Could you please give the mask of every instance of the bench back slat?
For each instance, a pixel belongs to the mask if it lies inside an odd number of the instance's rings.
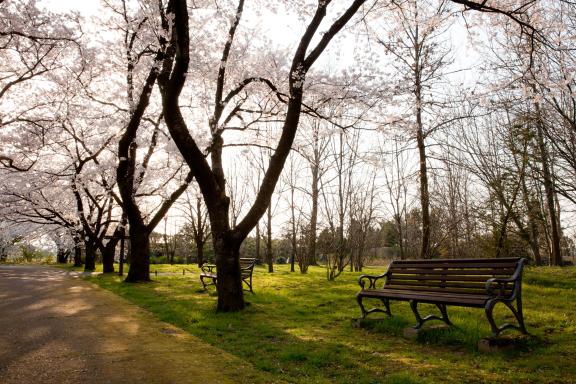
[[[253,265],[255,263],[255,259],[253,258],[240,258],[239,261],[241,266],[246,267]]]
[[[241,274],[243,278],[252,276],[251,275],[255,264],[256,259],[252,258],[240,258],[240,260]]]
[[[480,276],[476,275],[434,275],[430,274],[422,275],[418,275],[398,274],[394,273],[391,277],[391,280],[406,281],[410,281],[414,280],[419,281],[421,280],[426,281],[434,281],[457,282],[485,282],[489,278],[493,276],[491,275],[488,276],[484,275]]]
[[[494,269],[507,268],[514,268],[517,264],[514,262],[494,262],[493,264],[481,263],[464,263],[457,261],[452,262],[454,263],[445,262],[433,261],[428,264],[416,263],[403,263],[398,266],[406,269],[411,268],[427,269],[434,268],[485,268],[489,267]]]
[[[514,268],[501,268],[471,269],[431,269],[433,268],[425,269],[424,268],[416,269],[401,268],[392,264],[389,269],[391,271],[395,273],[406,274],[415,274],[438,275],[463,275],[486,276],[493,276],[497,275],[502,276],[508,276],[513,274],[515,270]]]
[[[472,289],[468,288],[464,289],[460,288],[449,288],[433,287],[411,286],[401,286],[393,285],[391,286],[386,286],[386,289],[394,289],[400,291],[409,291],[442,293],[451,294],[459,294],[476,295],[486,297],[486,289]]]
[[[433,292],[460,293],[465,294],[486,294],[485,282],[492,277],[505,278],[512,276],[521,258],[502,258],[500,259],[491,259],[421,260],[393,261],[389,267],[388,272],[389,273],[384,286],[389,289],[410,290]],[[501,294],[512,295],[515,285],[513,281],[504,285]]]

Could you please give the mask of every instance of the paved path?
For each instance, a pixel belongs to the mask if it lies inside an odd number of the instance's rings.
[[[49,267],[0,265],[0,384],[125,383],[201,383],[264,383],[277,382],[273,378],[267,377],[245,362],[217,348],[208,345],[188,333],[155,319],[152,315],[109,292],[79,278],[77,274]]]

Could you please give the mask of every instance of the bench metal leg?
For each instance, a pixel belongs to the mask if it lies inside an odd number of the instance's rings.
[[[358,295],[357,296],[357,302],[360,307],[361,311],[361,317],[362,319],[366,318],[367,314],[367,312],[363,305],[362,301],[363,297]]]
[[[447,312],[446,305],[444,304],[437,304],[437,308],[438,307],[440,311],[442,316],[441,320],[445,322],[448,325],[453,325],[449,319]]]
[[[506,329],[512,328],[519,330],[523,334],[528,334],[527,330],[526,330],[523,317],[522,308],[521,298],[517,296],[517,308],[514,308],[512,302],[495,299],[488,300],[486,304],[485,309],[486,315],[492,331],[492,337],[498,337],[500,333]],[[509,308],[514,315],[518,323],[518,326],[512,324],[506,323],[499,327],[496,324],[493,317],[493,310],[495,306],[498,302],[502,302],[505,306]]]
[[[523,310],[520,292],[517,297],[517,312],[515,312],[515,315],[518,321],[519,325],[519,329],[522,334],[528,334],[528,333],[525,326],[523,314]]]
[[[200,279],[203,286],[203,289],[206,290],[206,287],[209,285],[216,285],[216,278],[211,277],[202,275],[200,275]],[[208,278],[212,280],[212,283],[206,283],[204,280],[204,278]]]
[[[250,276],[248,280],[248,278],[243,279],[244,283],[248,286],[250,292],[253,293],[254,293],[252,289],[252,276]]]
[[[388,316],[392,316],[390,308],[390,304],[389,299],[383,298],[381,300],[383,303],[386,309],[386,312]]]
[[[450,326],[452,324],[449,320],[445,304],[436,304],[441,313],[441,317],[434,315],[429,315],[424,318],[421,317],[419,313],[417,308],[418,302],[414,300],[410,300],[410,306],[416,318],[417,324],[412,328],[416,329],[420,329],[425,322],[432,320],[439,320]]]
[[[424,322],[419,313],[417,308],[418,302],[414,300],[410,300],[410,306],[416,318],[416,325],[412,328],[416,329],[420,329],[422,326]]]
[[[206,290],[206,283],[204,281],[204,276],[201,275],[200,278],[201,282],[203,286],[203,289]]]
[[[384,313],[388,316],[390,317],[391,315],[389,300],[385,298],[381,298],[380,300],[384,303],[386,310],[380,309],[382,308],[372,308],[368,310],[366,310],[363,304],[362,299],[363,301],[363,296],[361,295],[357,295],[356,299],[359,306],[361,310],[361,318],[364,319],[369,313],[378,312]]]

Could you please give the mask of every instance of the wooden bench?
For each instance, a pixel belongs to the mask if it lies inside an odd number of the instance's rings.
[[[522,310],[521,289],[522,273],[526,258],[500,258],[492,259],[408,260],[391,262],[386,273],[376,276],[364,275],[359,278],[359,284],[362,289],[356,296],[364,319],[371,312],[382,312],[391,317],[390,300],[408,301],[416,319],[416,329],[420,329],[425,322],[433,319],[442,321],[451,326],[446,309],[447,305],[485,308],[485,312],[492,331],[492,336],[496,337],[506,328],[514,328],[527,335]],[[511,309],[519,325],[506,324],[498,327],[493,319],[493,308],[498,303],[502,303]],[[432,315],[422,318],[416,308],[419,303],[436,304],[442,317]],[[363,304],[363,298],[373,298],[381,300],[386,309],[376,308],[366,310]]]
[[[256,260],[255,258],[240,258],[241,276],[242,280],[248,287],[251,293],[253,293],[252,286],[252,276],[254,267]],[[216,265],[210,264],[203,264],[201,267],[200,279],[204,289],[209,285],[216,285],[217,280]],[[205,279],[211,280],[212,282],[206,283]]]

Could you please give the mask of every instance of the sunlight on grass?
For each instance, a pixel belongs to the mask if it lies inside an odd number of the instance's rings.
[[[152,265],[153,284],[125,284],[119,276],[95,275],[86,278],[145,308],[162,320],[175,325],[251,363],[258,369],[272,373],[290,383],[398,383],[525,382],[568,382],[576,380],[576,328],[574,303],[576,299],[576,268],[528,268],[524,281],[524,303],[527,326],[533,337],[522,338],[514,331],[506,332],[505,336],[518,339],[518,347],[513,351],[485,355],[477,352],[478,340],[491,334],[482,309],[449,307],[449,314],[455,326],[448,329],[432,329],[422,334],[416,342],[402,338],[403,329],[416,323],[407,303],[392,302],[392,319],[376,314],[360,328],[353,327],[352,319],[360,317],[354,294],[359,290],[357,279],[360,274],[347,272],[333,282],[327,282],[323,268],[312,266],[308,274],[290,273],[287,266],[275,266],[276,272],[270,275],[262,265],[254,269],[254,294],[245,291],[245,300],[251,304],[241,313],[216,313],[216,288],[201,289],[196,266],[186,266],[186,274],[182,275],[182,266]],[[512,321],[513,317],[502,304],[495,309],[497,321]],[[437,313],[435,307],[422,305],[422,313]],[[383,268],[369,268],[364,273],[381,273]]]

